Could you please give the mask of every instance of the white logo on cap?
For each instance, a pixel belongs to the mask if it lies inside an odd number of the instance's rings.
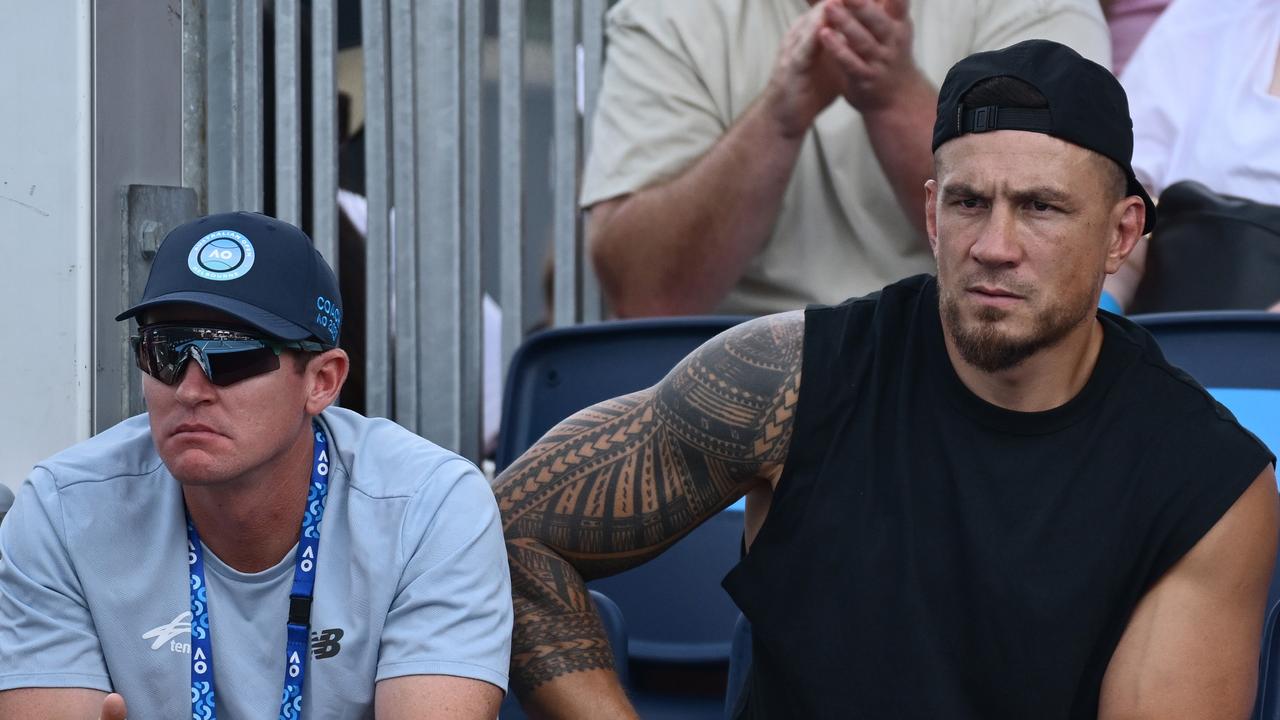
[[[220,230],[208,234],[201,238],[192,248],[188,258],[188,268],[197,276],[208,280],[221,281],[233,280],[243,276],[251,269],[254,263],[255,253],[253,246],[245,236],[232,230]]]

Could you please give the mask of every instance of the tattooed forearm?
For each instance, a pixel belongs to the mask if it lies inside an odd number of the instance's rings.
[[[512,667],[519,669],[511,675],[513,690],[522,698],[540,684],[565,674],[589,669],[613,669],[612,653],[602,624],[591,603],[584,583],[568,562],[530,540],[512,540],[508,544],[512,567],[519,567],[520,571],[513,574],[513,590],[516,619],[513,635]],[[552,608],[543,607],[539,600],[555,602]],[[554,593],[546,593],[542,588],[555,587]]]
[[[800,381],[803,314],[798,312],[757,319],[724,333],[687,357],[658,386],[596,405],[571,416],[548,433],[499,478],[496,490],[506,532],[517,618],[513,643],[512,678],[520,693],[571,672],[612,667],[606,639],[589,600],[582,579],[612,574],[647,561],[742,495],[751,484],[778,471],[786,456]]]

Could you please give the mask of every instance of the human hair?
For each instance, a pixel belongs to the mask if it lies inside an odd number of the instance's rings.
[[[1040,109],[1049,108],[1048,100],[1039,90],[1029,83],[1011,76],[997,76],[978,81],[962,96],[962,102],[969,107],[980,107],[993,105],[1003,108]],[[1115,161],[1094,151],[1089,150],[1102,161],[1107,180],[1108,197],[1118,200],[1128,195],[1128,183],[1124,172]]]

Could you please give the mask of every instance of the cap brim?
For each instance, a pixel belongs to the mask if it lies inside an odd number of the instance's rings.
[[[1143,234],[1150,233],[1155,227],[1157,220],[1157,213],[1156,206],[1144,187],[1131,172],[1128,177],[1128,184],[1127,191],[1128,195],[1135,195],[1141,198],[1146,209]]]
[[[181,291],[159,296],[133,306],[116,316],[117,321],[128,319],[147,309],[168,304],[182,303],[196,305],[216,310],[232,316],[271,336],[282,340],[293,341],[303,340],[312,337],[311,331],[261,309],[238,300],[211,293],[191,291]]]

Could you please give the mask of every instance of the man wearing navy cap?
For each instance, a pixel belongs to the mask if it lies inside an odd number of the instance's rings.
[[[204,217],[171,231],[156,255],[142,299],[116,319],[137,318],[138,332],[132,342],[149,410],[35,466],[0,530],[0,718],[123,719],[126,709],[132,718],[493,718],[506,687],[512,617],[509,582],[495,502],[484,477],[469,462],[389,422],[331,407],[348,373],[348,356],[339,346],[344,311],[335,276],[304,233],[287,223],[250,212]]]
[[[1166,362],[1150,334],[1123,318],[1096,309],[1104,278],[1117,270],[1154,217],[1154,208],[1129,168],[1133,139],[1124,92],[1109,72],[1060,44],[1038,40],[971,56],[954,65],[940,91],[924,215],[938,275],[904,279],[862,299],[752,320],[704,344],[652,388],[597,405],[566,420],[498,478],[517,614],[512,682],[526,706],[564,717],[633,717],[611,668],[603,633],[583,590],[583,579],[617,572],[655,556],[702,521],[746,494],[749,551],[723,584],[752,625],[752,665],[734,717],[913,719],[1247,718],[1253,706],[1264,605],[1276,552],[1278,516],[1274,457],[1195,381]]]

